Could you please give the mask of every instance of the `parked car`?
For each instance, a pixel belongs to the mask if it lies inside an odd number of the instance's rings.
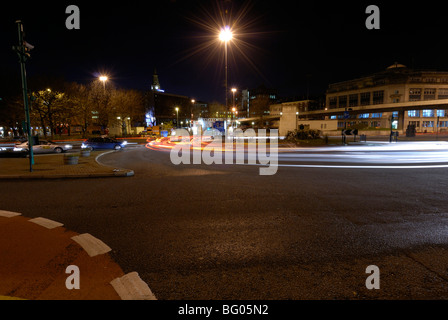
[[[28,153],[27,151],[21,148],[11,147],[0,147],[0,158],[23,158],[27,157]]]
[[[33,153],[35,154],[46,153],[60,153],[65,152],[70,150],[74,147],[73,146],[68,144],[65,145],[61,144],[56,144],[55,142],[42,140],[37,143],[39,144],[33,145]],[[26,151],[29,150],[29,143],[27,142],[22,142],[24,143],[17,144],[15,148],[20,149],[22,149]]]
[[[102,149],[108,149],[119,150],[123,148],[127,145],[127,141],[119,141],[115,139],[111,138],[91,138],[83,142],[81,148],[83,149],[90,148],[91,150]]]

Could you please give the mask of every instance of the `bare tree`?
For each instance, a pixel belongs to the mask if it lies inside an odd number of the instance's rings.
[[[111,111],[111,115],[114,119],[115,125],[121,127],[123,134],[128,134],[128,124],[130,125],[132,121],[142,122],[144,115],[144,98],[143,94],[135,90],[126,90],[121,89],[112,91],[110,101]]]
[[[263,116],[267,115],[267,111],[269,111],[271,102],[268,96],[260,96],[255,99],[251,101],[250,108],[250,117],[254,117],[258,118],[257,123],[258,127],[262,127],[264,126],[263,121]]]
[[[93,124],[93,118],[94,114],[93,103],[89,99],[89,88],[84,85],[75,83],[68,83],[65,90],[68,97],[67,107],[71,109],[67,114],[71,114],[73,121],[81,127],[82,137],[86,139],[88,127]]]
[[[63,119],[62,113],[65,107],[67,100],[65,94],[61,92],[48,89],[32,93],[32,102],[31,113],[34,118],[40,120],[43,130],[45,138],[46,136],[46,127],[48,126],[50,129],[51,138],[53,138],[57,127]]]
[[[13,130],[14,136],[21,135],[23,134],[22,123],[25,119],[25,114],[23,104],[23,97],[20,95],[3,98],[0,102],[0,125],[5,127],[5,133],[9,132],[9,128]]]
[[[222,104],[218,102],[214,101],[215,102],[210,103],[208,107],[208,116],[211,117],[219,117],[223,115],[227,112],[225,105]]]
[[[95,113],[98,118],[97,121],[100,126],[104,129],[108,128],[110,118],[110,114],[112,110],[111,103],[111,99],[112,93],[115,89],[109,85],[107,88],[103,86],[103,84],[98,81],[93,81],[88,87],[88,99],[92,109]]]

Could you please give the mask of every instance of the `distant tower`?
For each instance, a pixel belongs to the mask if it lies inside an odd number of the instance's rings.
[[[153,84],[152,82],[151,89],[152,91],[156,91],[163,92],[160,85],[158,76],[157,71],[158,70],[154,69],[153,80]]]

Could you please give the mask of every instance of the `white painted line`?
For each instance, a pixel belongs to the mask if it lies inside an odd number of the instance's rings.
[[[102,165],[104,165],[99,162],[99,158],[105,155],[116,152],[114,151],[108,151],[110,152],[106,152],[98,155],[95,159],[95,160],[98,164]]]
[[[347,169],[416,169],[439,168],[448,168],[448,165],[428,165],[424,166],[424,165],[417,166],[413,165],[405,166],[385,166],[387,165],[381,166],[376,165],[368,166],[358,166],[354,165],[354,166],[332,165],[296,165],[278,164],[279,167],[290,167],[313,168],[324,168]]]
[[[111,251],[111,248],[106,245],[105,243],[98,239],[87,233],[85,234],[84,234],[72,237],[71,239],[78,243],[88,254],[91,257],[107,253],[107,252]]]
[[[115,279],[110,282],[122,300],[157,300],[155,296],[152,292],[148,286],[139,276],[137,272],[132,272],[120,278]]]
[[[44,227],[48,229],[52,229],[63,226],[63,224],[55,221],[40,217],[38,217],[30,220],[28,221],[37,224]]]
[[[343,169],[425,169],[430,168],[434,169],[441,168],[448,168],[448,165],[422,165],[416,166],[418,165],[398,166],[400,165],[395,166],[377,165],[366,166],[358,165],[360,166],[352,165],[353,166],[347,165],[348,166],[340,165],[303,165],[281,164],[275,164],[276,166],[281,167],[309,168],[320,168]],[[258,164],[235,164],[238,165],[266,167],[264,165]]]
[[[0,210],[0,217],[10,218],[12,217],[19,216],[22,214],[18,213],[12,212]]]

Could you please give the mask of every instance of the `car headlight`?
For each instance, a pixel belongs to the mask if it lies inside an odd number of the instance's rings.
[[[88,147],[83,143],[82,142],[81,148],[83,148],[83,149]]]
[[[127,141],[125,141],[121,144],[124,146],[127,145]]]

